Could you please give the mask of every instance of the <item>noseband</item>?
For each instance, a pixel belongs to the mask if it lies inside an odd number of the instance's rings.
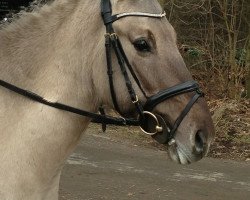
[[[118,118],[105,115],[104,109],[100,109],[100,114],[93,113],[69,106],[61,103],[49,101],[41,96],[30,91],[20,88],[0,79],[0,86],[26,97],[34,101],[65,111],[94,119],[93,122],[103,124],[103,129],[105,129],[106,124],[111,124],[121,126],[131,125],[134,126],[140,126],[142,131],[147,134],[150,135],[160,143],[171,145],[175,143],[175,134],[179,126],[185,117],[196,102],[203,94],[200,90],[198,84],[194,81],[188,81],[170,88],[163,90],[152,96],[148,97],[142,86],[127,57],[118,36],[115,32],[112,25],[116,21],[125,17],[144,17],[160,19],[166,16],[165,12],[158,14],[154,14],[138,12],[122,13],[123,14],[112,15],[112,8],[110,0],[101,0],[101,12],[104,23],[106,27],[105,42],[107,65],[107,71],[111,94],[114,106],[117,111],[122,114],[119,107],[116,93],[114,88],[112,58],[112,50],[114,51],[124,78],[129,95],[132,102],[133,103],[138,114],[138,119],[124,118]],[[172,126],[167,125],[163,118],[159,115],[152,113],[153,109],[159,104],[168,99],[188,92],[194,92],[193,96],[180,115]],[[129,71],[142,93],[146,97],[146,101],[143,105],[133,87],[128,71]],[[147,126],[149,121],[154,123],[154,128],[149,130]]]

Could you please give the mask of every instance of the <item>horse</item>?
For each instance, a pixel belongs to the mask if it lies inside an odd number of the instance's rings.
[[[139,124],[143,131],[160,141],[161,137],[171,134],[169,139],[164,141],[168,147],[168,152],[173,161],[183,164],[188,164],[199,160],[205,156],[214,137],[214,128],[206,102],[186,66],[178,50],[176,33],[165,16],[157,0],[103,0],[100,8],[101,1],[83,0],[55,0],[30,13],[23,13],[20,18],[0,29],[0,78],[1,82],[0,91],[0,200],[53,200],[58,199],[59,182],[61,171],[66,160],[73,151],[92,119],[87,114],[107,122],[127,124]],[[104,105],[117,110],[122,117],[117,119],[98,114],[99,107]],[[55,104],[61,101],[65,104]]]

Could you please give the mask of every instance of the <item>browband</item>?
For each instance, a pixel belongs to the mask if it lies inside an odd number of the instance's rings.
[[[165,11],[159,14],[156,14],[140,12],[135,12],[123,13],[110,16],[105,16],[104,21],[105,25],[112,23],[122,18],[132,16],[143,17],[158,18],[162,18],[166,16],[166,12]]]

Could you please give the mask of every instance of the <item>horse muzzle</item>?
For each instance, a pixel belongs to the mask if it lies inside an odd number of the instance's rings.
[[[143,108],[144,112],[139,118],[141,130],[148,135],[152,136],[156,141],[162,144],[167,144],[170,146],[175,144],[175,135],[178,128],[185,117],[199,98],[205,95],[200,91],[199,86],[195,81],[187,81],[187,82],[177,85],[165,90],[161,91],[155,95],[148,98]],[[165,120],[161,115],[157,114],[151,112],[156,106],[166,100],[175,96],[183,94],[190,92],[194,92],[193,96],[179,116],[176,120],[174,124],[172,125]]]

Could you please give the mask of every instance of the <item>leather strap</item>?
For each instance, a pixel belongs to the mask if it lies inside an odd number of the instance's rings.
[[[144,90],[141,84],[134,71],[125,53],[120,40],[121,39],[117,38],[118,47],[119,47],[121,53],[128,68],[131,74],[136,82],[136,83],[145,97],[148,98],[145,91]]]
[[[81,116],[89,117],[90,118],[94,119],[94,121],[92,122],[98,123],[102,123],[115,125],[124,126],[129,125],[133,126],[137,126],[139,125],[139,121],[134,119],[114,118],[116,117],[105,116],[98,114],[86,111],[76,108],[72,107],[68,105],[57,102],[52,102],[47,100],[41,96],[30,91],[22,89],[18,87],[6,82],[2,80],[0,80],[0,86],[1,86],[16,93],[32,100],[51,107],[61,110],[77,114]]]
[[[125,65],[125,60],[122,54],[121,46],[119,49],[118,42],[118,36],[116,35],[112,35],[111,38],[112,46],[115,52],[122,74],[123,74],[127,89],[130,96],[131,100],[134,104],[137,111],[140,116],[141,119],[144,119],[143,108],[140,101],[139,101],[138,97],[135,92],[134,90],[128,74]]]
[[[114,107],[118,113],[121,113],[120,109],[118,105],[118,104],[114,87],[113,78],[112,60],[112,48],[110,35],[107,34],[105,37],[105,46],[106,52],[107,68],[107,72],[109,81],[109,85],[112,99]]]
[[[174,86],[165,90],[161,91],[155,95],[148,98],[146,104],[145,102],[144,108],[145,110],[152,111],[155,106],[164,101],[175,96],[190,92],[195,91],[201,94],[200,96],[204,96],[203,92],[200,91],[198,83],[195,81],[187,81],[187,82]]]
[[[198,93],[197,92],[189,102],[180,115],[175,122],[173,127],[172,128],[169,134],[168,143],[173,137],[174,139],[174,136],[177,130],[181,123],[188,113],[193,106],[201,96],[203,94]]]

